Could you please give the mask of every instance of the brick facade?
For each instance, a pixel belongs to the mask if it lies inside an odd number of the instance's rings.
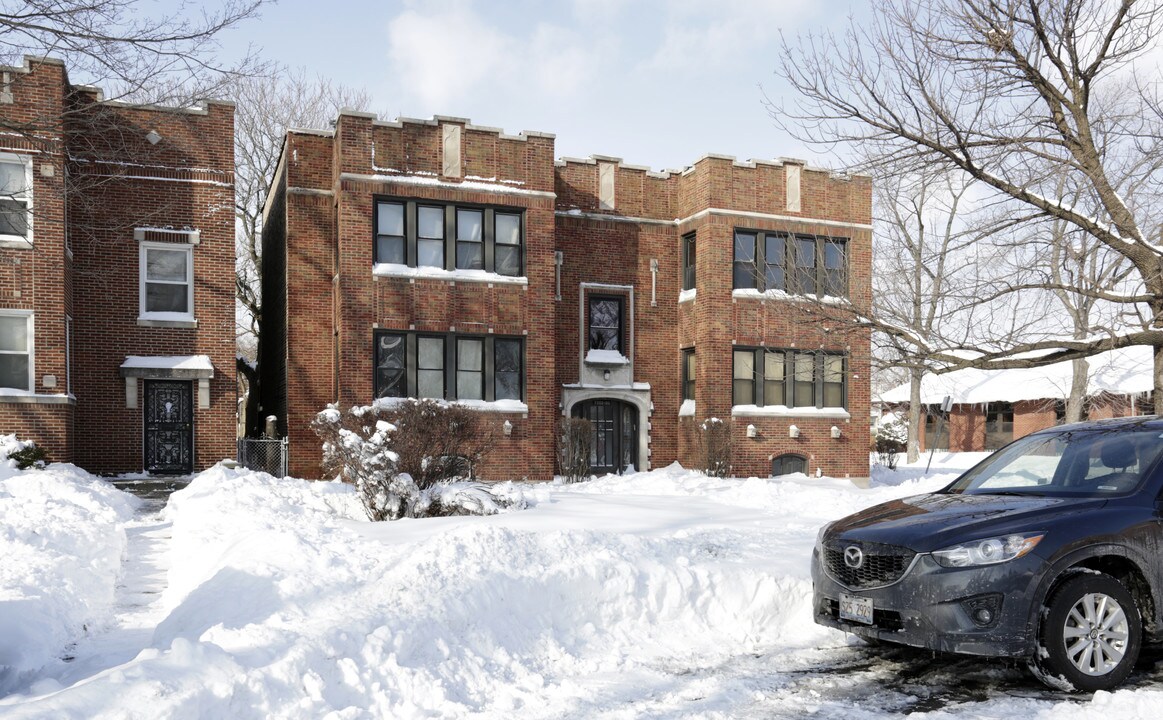
[[[734,474],[768,476],[774,458],[791,453],[803,458],[805,469],[839,477],[868,475],[869,335],[847,324],[852,307],[868,308],[871,298],[871,183],[867,177],[841,177],[794,162],[740,162],[722,156],[705,156],[683,171],[654,172],[607,157],[554,160],[554,137],[543,133],[510,135],[457,118],[382,122],[367,114],[343,113],[332,131],[289,131],[266,211],[264,238],[264,323],[260,361],[261,412],[275,415],[290,440],[290,472],[301,477],[318,477],[319,444],[307,424],[327,403],[368,404],[376,395],[375,337],[440,338],[518,338],[524,342],[523,407],[485,405],[513,431],[501,439],[480,474],[489,479],[552,477],[558,419],[605,404],[619,414],[621,458],[640,468],[697,464],[696,424],[713,416],[732,422]],[[518,279],[480,271],[454,271],[448,254],[459,247],[447,240],[444,272],[376,263],[377,201],[412,208],[455,206],[522,215],[522,269]],[[847,302],[821,303],[777,292],[750,293],[733,290],[732,270],[735,229],[840,237],[847,241]],[[845,359],[845,407],[798,410],[768,405],[733,418],[732,351],[736,346],[841,354]],[[619,359],[588,354],[592,299],[620,308]],[[695,412],[681,419],[681,350],[695,349]],[[695,293],[682,293],[682,237],[695,234]]]
[[[0,248],[0,313],[31,313],[33,319],[32,388],[0,388],[0,431],[44,444],[52,460],[73,462],[93,472],[181,471],[158,454],[148,461],[145,454],[147,387],[156,390],[165,379],[192,404],[192,424],[169,415],[152,418],[178,425],[150,426],[157,453],[177,453],[198,470],[234,454],[236,405],[234,330],[233,105],[214,101],[192,109],[170,109],[101,101],[99,90],[70,85],[64,65],[56,61],[29,59],[22,68],[4,68],[8,83],[0,111],[11,126],[25,128],[0,140],[0,153],[27,161],[32,171],[31,243],[5,242]],[[175,293],[190,293],[182,313],[155,313],[142,297],[142,247],[184,255],[193,270]],[[138,358],[135,368],[122,369],[129,357]]]

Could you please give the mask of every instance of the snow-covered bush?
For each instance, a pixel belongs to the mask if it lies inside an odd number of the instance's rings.
[[[699,426],[698,443],[700,469],[708,475],[718,477],[725,477],[732,471],[730,462],[732,442],[731,431],[731,426],[718,418],[713,417],[703,421]]]
[[[312,427],[323,441],[323,470],[356,486],[369,517],[373,521],[462,514],[491,514],[508,505],[506,500],[493,497],[483,485],[467,482],[472,476],[472,470],[494,445],[494,430],[492,421],[476,410],[431,400],[405,400],[352,408],[342,412],[332,405],[317,415]]]
[[[559,440],[559,450],[560,472],[566,483],[578,482],[590,475],[590,455],[592,439],[592,423],[586,418],[562,418]]]
[[[907,424],[894,415],[889,414],[883,417],[877,429],[874,441],[874,449],[878,457],[878,463],[892,469],[896,467],[898,455],[906,449],[908,433]]]
[[[20,447],[12,450],[7,454],[7,458],[15,462],[18,469],[23,470],[31,468],[42,468],[49,463],[47,451],[42,447],[33,442],[32,441],[19,443]]]

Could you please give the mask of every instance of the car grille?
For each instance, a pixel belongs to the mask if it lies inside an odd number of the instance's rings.
[[[850,588],[859,589],[869,589],[892,584],[901,579],[911,566],[916,553],[904,547],[871,543],[849,543],[839,542],[827,545],[824,549],[824,560],[827,571],[836,581]],[[863,554],[863,562],[859,568],[849,567],[845,561],[845,549],[853,545],[859,547]]]

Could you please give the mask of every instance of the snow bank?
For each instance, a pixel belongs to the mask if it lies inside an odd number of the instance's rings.
[[[0,696],[16,685],[28,674],[64,653],[68,645],[107,620],[127,538],[119,524],[130,518],[138,501],[69,464],[52,464],[41,470],[18,471],[7,455],[21,446],[11,434],[0,438],[0,499]]]

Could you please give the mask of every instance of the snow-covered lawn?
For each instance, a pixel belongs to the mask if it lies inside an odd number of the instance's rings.
[[[880,662],[853,640],[811,622],[809,556],[820,524],[877,502],[938,488],[981,456],[938,456],[927,478],[922,464],[891,473],[875,467],[870,490],[829,478],[714,479],[676,467],[574,485],[507,485],[503,490],[529,507],[492,516],[367,523],[351,489],[338,483],[311,483],[215,467],[174,495],[160,522],[169,524],[168,576],[160,585],[158,621],[133,658],[109,654],[110,634],[123,632],[114,585],[136,580],[117,576],[132,501],[74,468],[57,466],[0,478],[0,534],[6,544],[0,560],[0,662],[17,668],[7,676],[16,692],[0,699],[0,717],[108,718],[595,718],[880,717],[892,713],[891,701],[859,705],[852,690],[870,675],[819,670]],[[997,692],[979,702],[946,704],[931,716],[1160,717],[1163,694],[1148,684],[1080,701],[1034,692],[1031,680],[1016,699]],[[871,677],[893,672],[886,660]],[[67,500],[82,509],[58,510]]]

